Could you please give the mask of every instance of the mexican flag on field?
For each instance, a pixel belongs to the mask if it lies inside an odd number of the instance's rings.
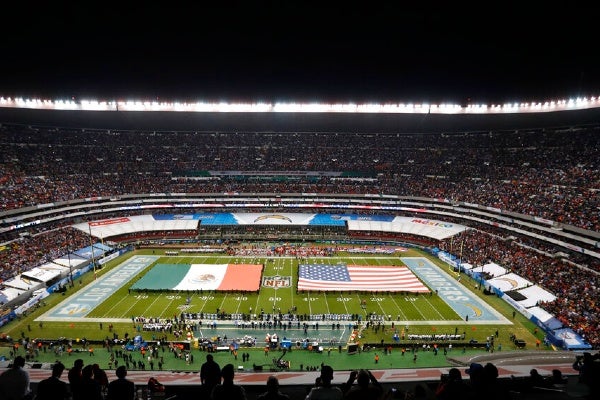
[[[167,289],[165,290],[184,291],[213,290],[224,291],[238,290],[247,291],[259,291],[263,265],[251,264],[158,264],[132,286],[132,289],[139,290],[147,289],[152,290]]]

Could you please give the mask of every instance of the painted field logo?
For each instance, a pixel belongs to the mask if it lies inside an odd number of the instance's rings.
[[[283,288],[290,287],[291,285],[291,277],[289,276],[281,277],[283,276],[266,276],[268,277],[263,277],[262,284],[263,287],[269,287],[277,289],[278,288]]]
[[[190,282],[200,284],[208,283],[216,281],[216,276],[211,274],[202,274],[197,276],[190,279],[189,280]]]

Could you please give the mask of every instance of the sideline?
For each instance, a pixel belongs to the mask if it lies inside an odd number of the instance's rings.
[[[499,378],[522,377],[528,376],[531,369],[536,368],[541,375],[551,375],[553,369],[558,369],[566,376],[571,376],[579,374],[571,367],[576,354],[563,352],[547,357],[537,357],[521,352],[522,357],[512,356],[507,352],[508,357],[490,359],[483,355],[464,360],[464,365],[456,364],[462,373],[464,378],[469,379],[464,371],[470,363],[469,361],[482,363],[491,362],[498,367]],[[264,386],[268,376],[273,375],[278,377],[281,385],[312,385],[320,372],[280,371],[256,372],[249,370],[237,370],[235,377],[236,383],[244,385],[257,385]],[[413,382],[438,380],[441,374],[447,374],[450,367],[386,369],[384,370],[370,369],[379,382],[383,383]],[[198,371],[185,371],[129,370],[127,377],[137,385],[146,385],[150,377],[155,377],[162,383],[166,385],[199,385]],[[38,368],[31,368],[31,362],[26,367],[29,373],[31,382],[38,382],[50,375],[51,364],[45,364]],[[342,384],[347,380],[349,371],[340,371],[334,373],[334,384]],[[109,380],[117,379],[114,370],[106,370]],[[0,366],[0,373],[6,369],[8,365]]]
[[[45,313],[36,318],[35,321],[49,322],[49,321],[68,322],[127,322],[132,319],[90,318],[84,317],[105,300],[117,290],[122,287],[141,271],[160,258],[159,256],[143,255],[136,255],[126,260],[86,286],[82,288],[75,294],[68,297],[64,300]]]

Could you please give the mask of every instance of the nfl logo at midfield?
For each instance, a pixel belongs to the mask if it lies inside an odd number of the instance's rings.
[[[290,287],[291,285],[291,277],[289,276],[280,276],[276,275],[278,276],[267,276],[263,277],[262,284],[263,287],[269,287],[277,289],[278,288],[283,288]]]

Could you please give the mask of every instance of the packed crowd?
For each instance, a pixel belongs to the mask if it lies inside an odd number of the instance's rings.
[[[233,134],[182,132],[133,132],[51,129],[3,124],[0,128],[0,209],[5,210],[66,200],[137,193],[220,193],[231,192],[360,193],[441,198],[478,204],[535,216],[595,231],[600,230],[599,202],[597,192],[600,188],[597,160],[600,147],[596,127],[453,134],[369,134],[347,133],[332,134],[256,133]],[[297,176],[293,179],[258,179],[222,176],[218,179],[190,179],[200,177],[209,178],[206,171],[312,171],[343,172],[345,177],[371,179],[343,179],[314,175]]]
[[[461,245],[461,261],[470,263],[475,266],[481,266],[493,262],[506,268],[510,271],[548,290],[558,298],[552,302],[546,302],[539,305],[562,322],[573,329],[594,346],[600,346],[600,305],[597,300],[600,296],[600,266],[597,260],[588,259],[594,264],[586,266],[579,266],[563,259],[544,254],[532,248],[520,246],[516,240],[508,240],[504,237],[475,230],[468,230],[452,240]],[[444,250],[450,250],[450,240],[440,242],[440,248]]]
[[[48,230],[13,242],[0,252],[0,285],[5,281],[31,269],[49,262],[64,256],[70,252],[75,251],[90,245],[90,237],[78,229],[68,228]],[[68,262],[63,266],[68,267]]]

